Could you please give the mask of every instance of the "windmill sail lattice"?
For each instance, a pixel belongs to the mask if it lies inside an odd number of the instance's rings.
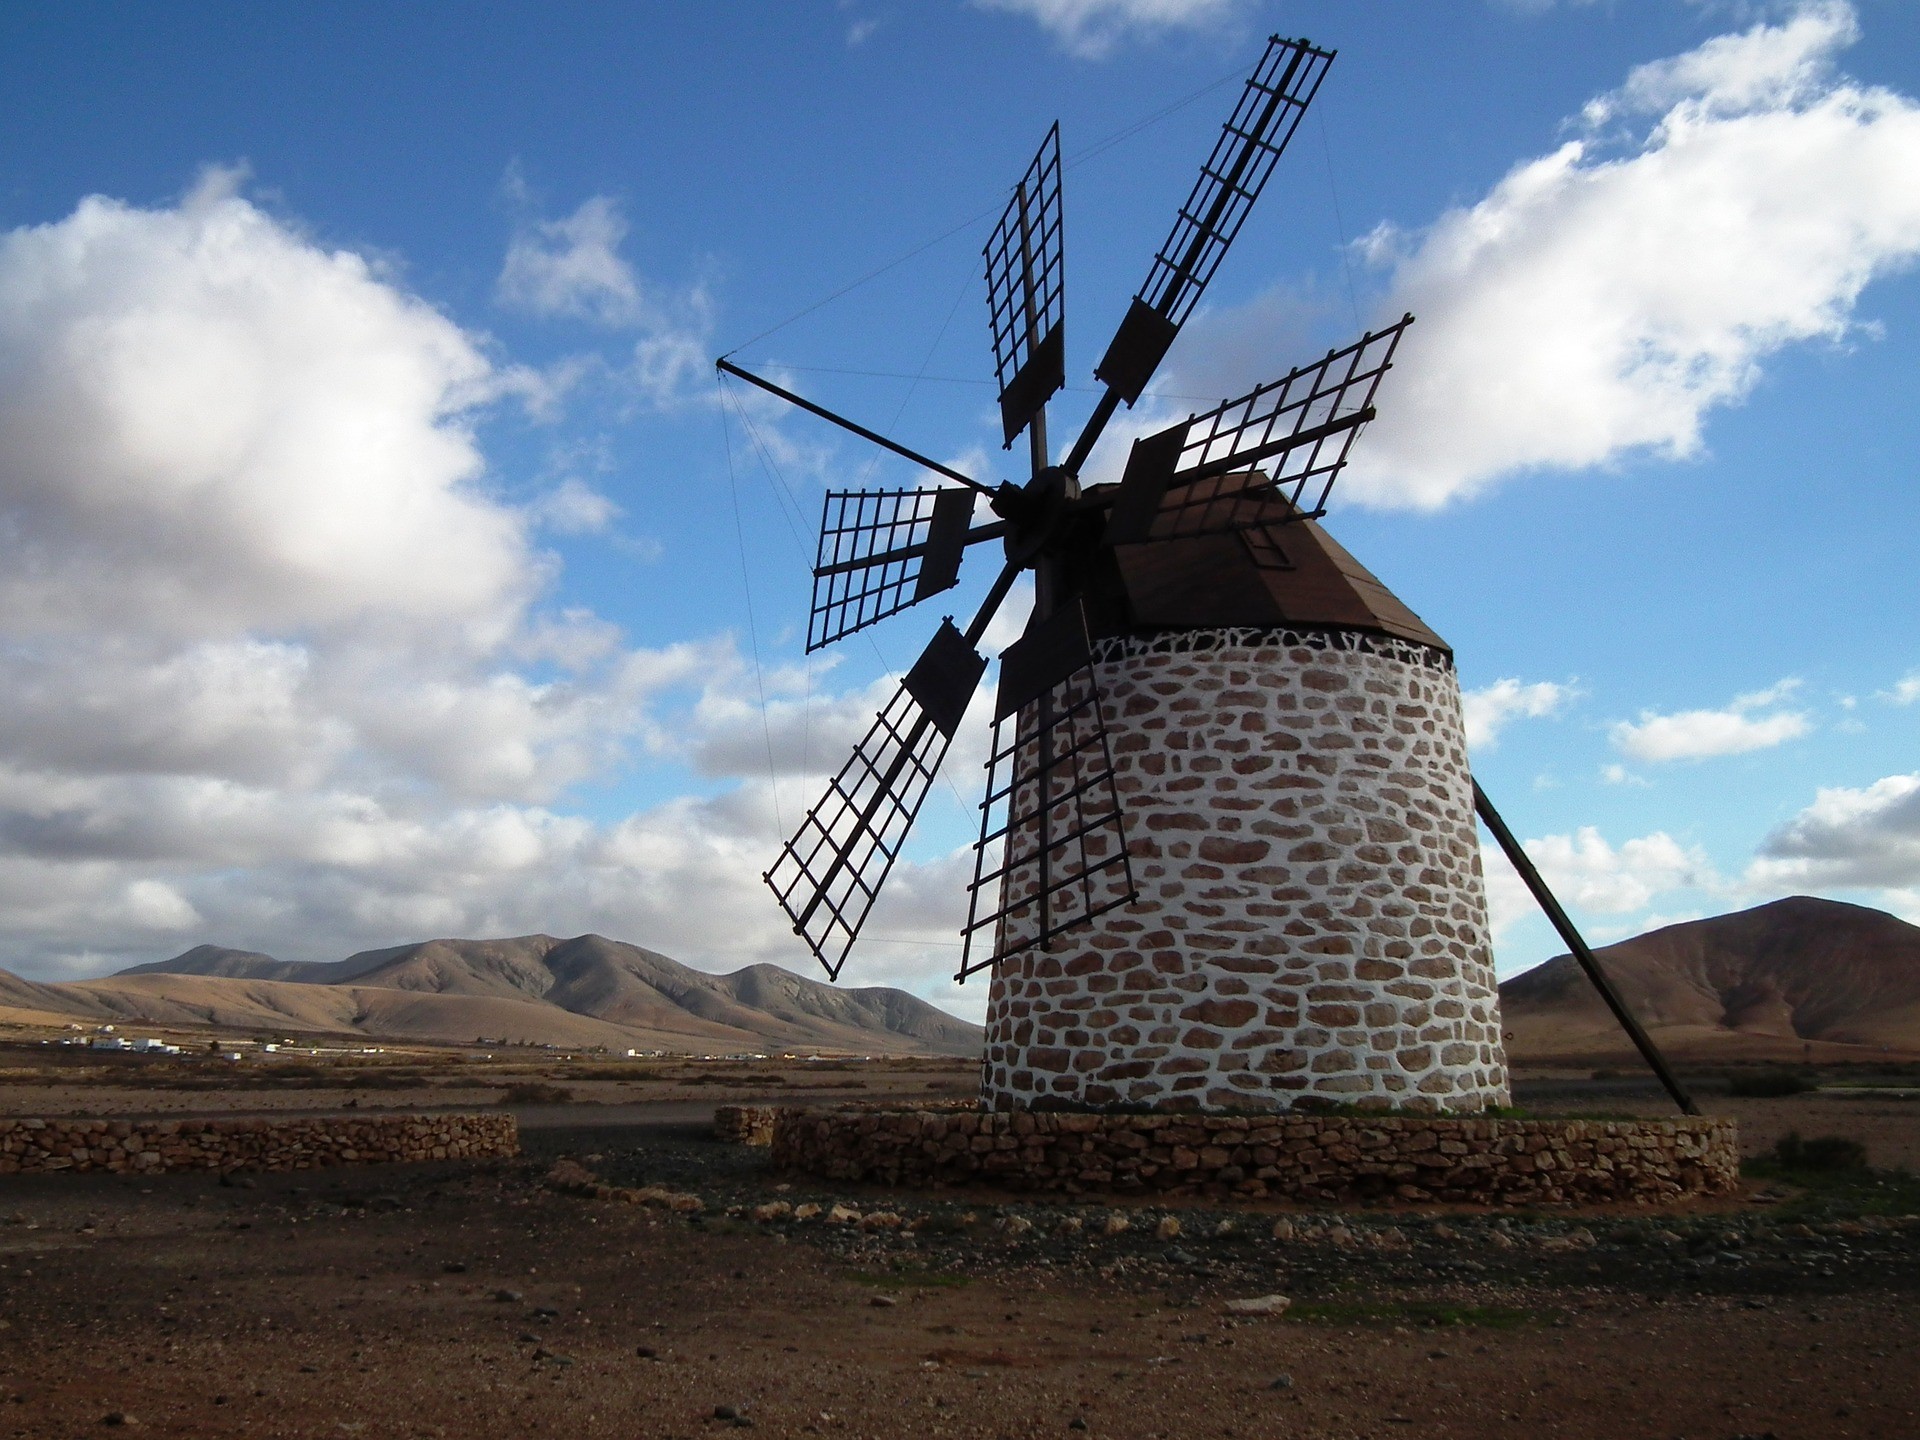
[[[1050,396],[1064,385],[1064,245],[1059,126],[1053,125],[984,248],[990,329],[998,380],[1005,442],[1008,447],[1041,411]]]
[[[765,877],[793,922],[828,972],[835,979],[895,860],[951,742],[985,662],[950,624],[945,624],[783,851]]]
[[[1304,43],[1273,38],[1251,77],[1151,267],[1147,279],[1095,373],[1130,404],[1138,399],[1177,333],[1210,282],[1314,96],[1334,56]]]
[[[829,492],[825,500],[817,558],[807,648],[810,653],[956,584],[973,507],[973,492],[948,486],[935,490]]]
[[[1136,898],[1125,817],[1090,639],[1084,589],[1091,575],[1119,573],[1118,548],[1175,534],[1238,530],[1257,567],[1289,563],[1273,528],[1320,510],[1393,355],[1404,321],[1135,446],[1122,484],[1082,489],[1079,472],[1120,404],[1137,401],[1246,220],[1334,57],[1302,41],[1271,38],[1094,375],[1105,388],[1062,462],[1050,459],[1046,408],[1065,380],[1064,214],[1059,126],[1051,128],[1017,184],[984,249],[989,328],[1006,444],[1027,433],[1032,471],[1024,483],[985,484],[722,359],[721,369],[916,463],[962,488],[832,492],[826,499],[808,634],[811,652],[953,586],[967,547],[1002,542],[1006,563],[964,632],[948,620],[766,876],[801,937],[836,978],[902,848],[987,663],[976,648],[1020,572],[1034,572],[1036,607],[1024,637],[1005,651],[961,968],[964,975],[1055,939]],[[974,525],[975,500],[984,494],[996,518]]]
[[[987,783],[959,980],[1029,947],[1050,948],[1055,938],[1137,898],[1100,688],[1091,661],[1083,612],[1076,604],[1028,635],[1004,656]]]
[[[1148,530],[1162,539],[1212,533],[1236,526],[1233,498],[1253,487],[1284,496],[1302,519],[1319,516],[1360,428],[1374,416],[1373,399],[1412,316],[1408,317],[1270,383],[1136,444],[1113,508],[1107,540],[1112,544],[1144,539]]]

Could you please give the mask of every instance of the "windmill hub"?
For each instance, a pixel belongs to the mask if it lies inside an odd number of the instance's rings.
[[[1078,478],[1059,466],[1049,466],[1041,470],[1022,487],[1002,486],[992,499],[992,509],[1009,523],[1004,549],[1009,561],[1023,565],[1052,546],[1073,516],[1073,504],[1081,495]]]
[[[1458,686],[1449,647],[1316,524],[1412,316],[1132,445],[1119,483],[1082,489],[1078,478],[1112,416],[1141,396],[1233,241],[1334,58],[1304,42],[1272,38],[1093,375],[1105,389],[1061,464],[1050,463],[1046,406],[1065,381],[1063,224],[1058,126],[1050,131],[985,246],[989,318],[1006,446],[1027,435],[1030,479],[990,486],[722,361],[723,368],[957,482],[935,489],[828,494],[807,647],[814,650],[955,585],[966,549],[1000,539],[1006,560],[965,631],[945,622],[766,877],[797,931],[836,979],[987,668],[982,637],[1021,572],[1035,573],[1035,608],[1023,636],[1003,652],[960,976],[991,970],[983,1099],[990,1105],[1288,1109],[1317,1099],[1476,1111],[1508,1099]],[[999,519],[972,524],[980,494]]]

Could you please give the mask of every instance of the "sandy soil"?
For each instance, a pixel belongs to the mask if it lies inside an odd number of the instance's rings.
[[[0,1116],[170,1116],[332,1112],[341,1109],[483,1109],[506,1102],[538,1123],[550,1123],[552,1105],[510,1100],[511,1087],[530,1083],[566,1091],[572,1105],[623,1107],[677,1105],[709,1114],[721,1102],[825,1104],[847,1101],[906,1104],[961,1098],[975,1094],[978,1067],[960,1060],[920,1059],[866,1063],[629,1061],[608,1059],[532,1061],[515,1056],[488,1063],[439,1050],[402,1053],[376,1061],[311,1060],[298,1054],[248,1060],[239,1066],[110,1052],[53,1051],[37,1046],[0,1046]]]
[[[1758,1437],[1893,1436],[1920,1434],[1920,1324],[1911,1254],[1791,1295],[1660,1290],[1552,1273],[1387,1283],[1374,1271],[1342,1294],[1365,1319],[1231,1319],[1220,1304],[1249,1281],[1085,1274],[1031,1263],[998,1275],[890,1268],[717,1220],[692,1225],[637,1208],[545,1191],[533,1164],[466,1174],[427,1167],[260,1178],[250,1190],[199,1177],[11,1181],[0,1197],[0,1286],[5,1325],[0,1435],[97,1435],[118,1416],[152,1434],[190,1436],[494,1435],[697,1436],[732,1427],[731,1412],[771,1435],[1190,1436]],[[1468,1324],[1419,1325],[1422,1304],[1464,1306]],[[1284,1248],[1270,1242],[1273,1287],[1288,1282]]]
[[[921,1196],[793,1183],[766,1170],[764,1152],[713,1143],[688,1124],[752,1084],[689,1084],[677,1073],[654,1081],[569,1081],[604,1103],[520,1106],[527,1159],[483,1168],[385,1167],[242,1178],[0,1177],[0,1437],[89,1436],[117,1427],[173,1436],[703,1436],[746,1423],[777,1436],[1463,1437],[1593,1440],[1920,1436],[1920,1219],[1799,1223],[1791,1191],[1758,1184],[1739,1200],[1668,1211],[1533,1212],[1497,1217],[1458,1211],[1144,1208],[1124,1239],[1099,1238],[1102,1208],[1043,1205],[990,1194]],[[1749,1154],[1790,1130],[1860,1138],[1880,1166],[1920,1162],[1920,1102],[1826,1093],[1767,1101],[1711,1097],[1708,1109],[1740,1117]],[[168,1099],[194,1111],[421,1103],[423,1088],[198,1091],[66,1083],[0,1086],[1,1113],[151,1113]],[[759,1085],[765,1098],[938,1098],[966,1084],[964,1071],[874,1068],[848,1093],[842,1071]],[[649,1181],[703,1196],[698,1218],[555,1192],[543,1177],[566,1154],[625,1186]],[[1668,1113],[1641,1080],[1529,1079],[1536,1111]],[[895,1210],[924,1224],[921,1234],[753,1222],[743,1210],[774,1197]],[[1284,1317],[1235,1318],[1224,1302],[1274,1292],[1295,1300]],[[470,1103],[456,1086],[427,1091],[434,1103]],[[1084,1233],[1059,1240],[1060,1220],[1082,1214]],[[1152,1227],[1168,1216],[1185,1225],[1170,1243]],[[1298,1225],[1298,1237],[1271,1237],[1276,1217]],[[499,1084],[465,1087],[495,1102]]]

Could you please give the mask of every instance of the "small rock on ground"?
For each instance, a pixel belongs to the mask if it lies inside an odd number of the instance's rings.
[[[1231,1299],[1225,1302],[1223,1308],[1228,1313],[1238,1315],[1282,1315],[1291,1305],[1290,1297],[1277,1294],[1269,1294],[1263,1296]]]

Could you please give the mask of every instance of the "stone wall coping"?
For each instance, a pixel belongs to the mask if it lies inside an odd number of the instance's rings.
[[[1376,1199],[1512,1204],[1623,1200],[1644,1203],[1731,1192],[1740,1182],[1737,1124],[1726,1118],[1610,1119],[1290,1113],[1267,1116],[1020,1111],[948,1112],[845,1110],[788,1106],[776,1110],[772,1140],[775,1167],[831,1179],[918,1187],[971,1184],[1018,1190],[1339,1200]]]
[[[150,1173],[186,1170],[295,1170],[329,1165],[511,1157],[519,1153],[517,1121],[510,1112],[447,1112],[176,1118],[142,1120],[92,1117],[13,1117],[0,1120],[0,1174],[104,1171]]]
[[[839,1117],[869,1121],[888,1119],[941,1119],[965,1132],[983,1135],[1023,1135],[1053,1131],[1074,1135],[1103,1131],[1163,1131],[1167,1129],[1205,1129],[1209,1131],[1250,1131],[1298,1126],[1319,1131],[1334,1129],[1451,1129],[1480,1140],[1499,1135],[1559,1135],[1586,1132],[1589,1126],[1602,1135],[1629,1133],[1684,1135],[1735,1123],[1732,1116],[1609,1117],[1595,1116],[1375,1116],[1361,1112],[1322,1112],[1318,1110],[1280,1110],[1259,1116],[1211,1116],[1205,1112],[1167,1112],[1150,1116],[1098,1110],[917,1110],[830,1106],[754,1106],[782,1117]]]

